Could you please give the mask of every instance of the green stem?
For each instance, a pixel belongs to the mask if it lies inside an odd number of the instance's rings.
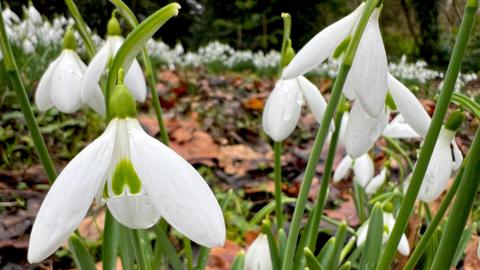
[[[436,213],[434,217],[431,221],[426,230],[422,235],[407,263],[404,268],[404,270],[413,270],[416,264],[425,250],[433,234],[442,220],[444,215],[446,212],[450,203],[455,195],[461,181],[464,171],[464,166],[462,165],[456,177],[454,182],[443,199],[441,204]]]
[[[466,96],[460,93],[453,93],[452,98],[452,102],[459,104],[459,105],[473,113],[476,117],[480,119],[480,104]]]
[[[407,226],[417,196],[440,131],[444,117],[446,113],[451,98],[455,83],[459,73],[467,43],[474,24],[477,7],[477,0],[468,0],[465,9],[464,15],[457,38],[451,59],[447,71],[440,96],[429,128],[410,182],[408,189],[399,209],[394,227],[376,269],[381,270],[388,269],[394,257],[400,239]]]
[[[282,270],[288,270],[292,269],[292,265],[300,229],[300,224],[303,216],[308,195],[312,182],[314,176],[317,163],[326,138],[328,134],[331,121],[341,99],[343,87],[352,63],[354,56],[362,35],[370,16],[377,4],[377,0],[368,0],[365,8],[359,21],[351,42],[348,47],[345,57],[339,69],[337,77],[335,81],[331,95],[314,142],[313,148],[309,158],[303,180],[300,189],[300,191],[290,227]]]
[[[353,195],[357,214],[361,224],[365,223],[366,218],[365,207],[365,195],[363,187],[354,180],[353,182],[354,186],[354,191]]]
[[[451,265],[463,232],[467,220],[474,202],[480,183],[478,180],[478,175],[480,175],[480,129],[477,128],[476,134],[468,155],[468,159],[466,163],[465,171],[460,183],[456,198],[451,209],[447,222],[445,230],[443,234],[437,251],[430,269],[434,270],[449,269]]]
[[[157,240],[158,242],[156,248],[161,248],[163,252],[168,259],[170,264],[174,270],[180,270],[184,269],[184,267],[177,255],[175,248],[170,242],[165,231],[162,226],[158,225],[154,227],[157,236]],[[155,267],[154,267],[154,269],[159,269]]]
[[[65,0],[65,2],[73,19],[74,19],[76,27],[81,36],[87,50],[87,52],[89,59],[93,58],[96,52],[95,44],[94,43],[89,32],[88,33],[87,27],[76,5],[73,0]]]
[[[119,239],[120,231],[120,225],[115,219],[106,207],[105,218],[104,233],[103,237],[102,256],[103,268],[101,269],[108,270],[115,270],[117,261],[117,251]]]
[[[36,149],[50,183],[54,182],[56,178],[56,172],[51,158],[49,154],[32,110],[30,102],[27,95],[26,90],[22,81],[21,76],[16,64],[6,32],[3,19],[3,16],[0,16],[0,44],[3,57],[3,62],[8,74],[10,88],[15,91],[19,103],[27,125],[32,137]],[[0,13],[3,11],[0,5]]]
[[[276,217],[277,229],[283,228],[283,217],[282,194],[282,174],[281,157],[281,153],[282,143],[275,141],[274,144],[274,157],[275,161],[274,163],[275,185],[275,213]]]
[[[138,267],[141,270],[151,270],[151,266],[148,260],[145,255],[146,255],[146,253],[143,247],[142,238],[140,234],[141,232],[138,230],[131,229],[129,230],[130,238],[133,247],[133,251],[135,255]]]
[[[312,218],[312,222],[310,227],[307,233],[307,246],[310,250],[315,251],[316,244],[318,235],[318,230],[320,223],[325,204],[334,161],[342,122],[343,111],[339,110],[336,114],[335,125],[335,130],[333,134],[331,139],[322,177],[321,182],[320,188],[317,195],[317,200],[313,210]]]
[[[391,138],[385,137],[384,138],[387,142],[390,145],[402,155],[407,163],[409,168],[413,171],[414,165],[411,159],[405,150],[399,145],[398,141]],[[401,164],[398,165],[401,166]]]
[[[187,265],[187,269],[189,270],[193,270],[193,259],[191,243],[189,239],[185,237],[183,237],[184,246],[185,254]]]

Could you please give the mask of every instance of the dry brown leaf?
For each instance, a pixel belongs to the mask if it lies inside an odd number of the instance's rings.
[[[244,176],[248,171],[253,170],[257,168],[259,163],[264,162],[268,162],[268,159],[262,154],[245,145],[241,144],[225,146],[220,147],[220,151],[219,166],[224,169],[225,172],[231,175]]]
[[[357,215],[355,205],[352,197],[350,195],[347,200],[341,203],[339,208],[335,209],[326,209],[325,212],[328,217],[341,221],[347,221],[347,222],[350,226],[355,227],[359,225],[359,221]]]
[[[81,223],[78,227],[78,230],[82,238],[87,239],[92,241],[96,241],[100,239],[104,227],[105,221],[105,210],[103,209],[99,211],[98,211],[92,215],[87,216]]]
[[[480,269],[480,261],[477,256],[477,250],[479,242],[479,238],[477,235],[473,235],[470,241],[467,245],[466,252],[464,260],[464,265],[463,265],[465,270],[476,270]]]
[[[230,267],[234,259],[237,254],[241,249],[237,244],[231,241],[226,240],[224,247],[214,248],[211,249],[206,270],[226,270],[230,269]]]

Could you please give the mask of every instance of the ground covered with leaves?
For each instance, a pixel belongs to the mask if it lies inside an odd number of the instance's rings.
[[[261,117],[264,103],[275,82],[272,77],[259,77],[248,72],[237,73],[229,72],[215,74],[201,68],[171,71],[163,69],[158,72],[157,90],[160,97],[172,148],[197,168],[215,191],[219,200],[230,194],[231,198],[224,212],[227,223],[227,242],[224,248],[212,249],[208,269],[228,269],[236,253],[253,241],[258,233],[261,219],[260,212],[273,198],[273,153],[270,139],[261,131]],[[0,118],[0,267],[4,269],[68,269],[74,267],[68,249],[61,249],[50,259],[39,265],[28,265],[26,258],[29,233],[42,200],[48,189],[48,181],[37,156],[21,113],[15,102],[13,92],[7,91],[0,96],[1,113]],[[43,114],[36,115],[49,150],[59,171],[82,149],[102,132],[105,126],[102,119],[91,111],[85,109],[73,115],[64,115],[53,109]],[[318,125],[312,114],[305,110],[294,134],[284,144],[282,160],[284,185],[283,192],[289,197],[296,197]],[[331,185],[325,215],[337,221],[347,221],[349,226],[356,228],[359,223],[351,193],[353,183],[349,180]],[[103,208],[95,204],[78,230],[86,240],[91,253],[100,258],[103,221]],[[159,136],[157,121],[150,100],[140,107],[139,119],[144,128],[153,136]],[[468,243],[465,260],[458,264],[464,269],[480,269],[479,262],[476,258],[477,236]],[[467,127],[472,129],[463,129],[458,137],[460,147],[465,153],[471,141],[472,131],[478,124],[469,114]],[[433,113],[435,95],[431,90],[418,86],[423,97],[422,102],[429,113]],[[316,174],[309,198],[315,200],[323,170],[324,162],[321,158],[316,169]],[[376,144],[375,159],[377,172],[386,158],[380,149],[390,147],[386,141],[381,140]],[[314,78],[315,83],[327,98],[332,82],[330,78]],[[319,246],[335,232],[335,221],[322,222],[325,237],[319,239]],[[412,244],[415,240],[415,231],[424,229],[416,218],[412,218],[409,225],[409,231],[413,232],[408,239]],[[393,164],[395,174],[388,179],[390,185],[399,185],[402,164]],[[337,153],[335,164],[345,155],[344,149],[340,148]],[[29,85],[31,97],[34,92],[36,81]],[[288,215],[293,212],[293,203],[286,207]],[[408,154],[415,160],[417,154],[412,151]],[[473,90],[478,82],[474,82],[469,88]],[[407,261],[400,259],[399,266]],[[322,158],[326,156],[326,147]]]

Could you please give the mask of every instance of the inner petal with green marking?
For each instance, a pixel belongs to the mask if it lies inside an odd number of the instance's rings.
[[[111,187],[113,194],[119,196],[123,194],[128,189],[129,194],[136,194],[140,193],[141,189],[141,182],[132,164],[129,159],[121,159],[117,164],[114,170],[112,177]]]

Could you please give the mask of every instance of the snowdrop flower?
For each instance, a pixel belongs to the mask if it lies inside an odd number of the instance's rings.
[[[29,20],[33,23],[37,25],[39,25],[43,22],[42,17],[38,10],[34,7],[32,3],[31,2],[27,10],[27,15]]]
[[[422,105],[411,91],[404,85],[394,77],[390,74],[388,74],[388,86],[389,92],[394,101],[397,108],[400,113],[405,121],[417,134],[424,138],[427,132],[430,125],[431,120],[428,114]]]
[[[385,128],[382,133],[383,136],[388,137],[399,139],[417,139],[422,137],[418,134],[405,120],[401,114],[399,114],[393,118],[391,122],[387,124]]]
[[[441,129],[423,180],[418,196],[419,199],[425,202],[431,202],[438,198],[445,189],[452,172],[454,170],[458,168],[463,160],[462,152],[458,148],[454,142],[453,147],[453,154],[450,147],[455,137],[455,133],[463,120],[463,113],[457,112],[461,114],[462,120],[452,125],[450,121]],[[455,113],[453,113],[448,120],[450,120]]]
[[[136,119],[135,101],[122,82],[123,75],[119,77],[120,84],[115,88],[111,98],[112,118],[105,132],[79,153],[61,172],[43,201],[32,229],[27,259],[32,263],[41,261],[53,253],[74,231],[85,216],[94,198],[99,202],[105,202],[114,217],[125,226],[136,229],[152,227],[162,217],[181,233],[199,244],[209,247],[222,246],[225,240],[225,224],[221,209],[211,190],[200,174],[185,160],[169,148],[146,133]]]
[[[55,107],[60,111],[66,113],[71,113],[76,111],[85,103],[80,94],[80,85],[86,69],[86,65],[82,61],[74,50],[76,46],[71,28],[65,33],[64,44],[64,48],[59,57],[50,64],[45,72],[42,76],[38,85],[35,96],[35,103],[40,111],[45,111],[51,107]],[[100,91],[98,84],[97,89]]]
[[[360,157],[354,160],[350,156],[346,155],[340,162],[336,168],[333,177],[333,181],[337,182],[347,177],[350,172],[350,169],[353,169],[354,175],[354,179],[361,187],[366,187],[372,178],[374,173],[374,165],[372,160],[368,154],[365,154]]]
[[[102,115],[106,112],[104,97],[101,89],[97,87],[100,79],[110,60],[114,56],[121,46],[124,40],[121,34],[120,26],[113,13],[112,17],[108,23],[108,34],[104,45],[93,58],[89,64],[82,82],[81,85],[81,94],[83,99],[93,108]],[[147,92],[146,83],[140,66],[136,59],[134,60],[125,76],[125,84],[130,90],[137,101],[141,102],[145,101]]]
[[[387,89],[387,78],[388,68],[386,54],[381,35],[378,22],[381,8],[376,8],[372,13],[358,46],[357,51],[343,89],[345,96],[351,100],[358,100],[364,108],[363,110],[372,118],[377,118],[384,113],[384,105]],[[334,54],[337,48],[342,48],[350,38],[354,31],[357,23],[365,7],[363,2],[359,7],[350,14],[342,19],[324,29],[314,37],[302,48],[285,69],[282,76],[283,79],[290,79],[306,73],[315,68],[328,58]]]
[[[349,116],[343,140],[344,141],[346,150],[349,156],[353,158],[357,158],[365,154],[374,144],[382,133],[388,123],[389,115],[389,111],[384,109],[384,112],[375,117],[371,117],[364,109],[362,104],[358,102],[354,102],[351,110]]]
[[[392,213],[385,211],[384,210],[383,217],[384,230],[382,243],[385,244],[389,238],[392,230],[395,223],[395,219]],[[403,256],[408,256],[410,252],[409,244],[405,234],[402,234],[400,241],[398,245],[397,249]],[[365,242],[367,237],[368,231],[368,220],[365,224],[360,227],[358,231],[357,246],[362,246]]]
[[[244,270],[271,270],[273,269],[268,242],[268,239],[266,235],[262,233],[255,240],[248,249],[246,253],[245,262],[245,266]]]
[[[386,175],[387,169],[385,168],[383,168],[380,173],[372,178],[368,183],[365,188],[365,192],[368,194],[375,194],[379,187],[384,183],[386,179]]]
[[[6,25],[11,26],[14,24],[18,24],[20,21],[20,19],[16,13],[12,11],[9,7],[7,7],[3,10],[2,14],[4,21]]]
[[[294,130],[299,120],[302,106],[305,99],[316,120],[321,122],[326,106],[326,102],[317,87],[303,76],[298,76],[300,77],[288,80],[279,80],[268,98],[262,116],[262,126],[264,131],[275,141],[281,141],[288,137]],[[333,128],[333,124],[329,128]]]
[[[35,48],[32,42],[28,39],[24,39],[22,43],[22,48],[25,54],[31,54],[35,53]]]

